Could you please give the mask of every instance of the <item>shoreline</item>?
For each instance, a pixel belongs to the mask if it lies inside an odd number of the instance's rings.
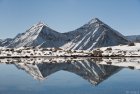
[[[5,58],[139,58],[140,56],[0,56],[0,59]]]

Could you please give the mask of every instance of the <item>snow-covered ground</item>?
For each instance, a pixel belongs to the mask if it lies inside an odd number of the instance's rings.
[[[56,57],[67,56],[65,57],[76,56],[88,56],[90,51],[76,50],[77,51],[73,50],[64,50],[56,48],[31,48],[27,47],[13,48],[6,48],[2,47],[1,49],[0,47],[0,57],[38,57],[42,56],[41,57],[45,56],[54,57],[52,56]]]
[[[89,57],[123,57],[121,56],[126,57],[139,57],[140,55],[140,43],[135,43],[135,45],[133,46],[125,45],[113,46],[107,47],[103,47],[92,50],[65,50],[58,48],[31,48],[27,47],[13,48],[3,48],[5,47],[0,48],[0,57],[34,57],[43,56],[43,57],[45,56],[54,57],[52,56],[57,57],[64,57],[62,56],[71,57],[71,56],[74,57],[82,56]]]
[[[98,51],[99,50],[101,52],[102,56],[127,56],[125,57],[129,56],[127,57],[131,56],[129,57],[133,56],[131,57],[136,56],[140,56],[140,43],[135,43],[134,46],[124,45],[115,46],[109,47],[103,47],[99,49],[95,49]]]

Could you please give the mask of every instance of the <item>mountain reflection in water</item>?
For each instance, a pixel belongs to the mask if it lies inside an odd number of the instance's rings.
[[[133,58],[101,58],[83,59],[75,59],[57,58],[24,58],[14,59],[6,58],[4,59],[0,59],[0,62],[3,63],[9,64],[13,64],[19,69],[21,69],[25,71],[29,74],[33,76],[35,79],[42,80],[55,73],[56,72],[63,70],[69,72],[73,73],[79,76],[88,81],[92,84],[96,86],[97,85],[114,74],[120,71],[123,67],[127,67],[133,69],[135,68],[138,69],[140,68],[139,65],[140,67],[139,59]]]

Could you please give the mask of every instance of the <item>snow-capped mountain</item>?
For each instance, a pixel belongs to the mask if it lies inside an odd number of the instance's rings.
[[[129,35],[131,36],[126,36],[127,38],[128,39],[132,41],[133,42],[140,42],[140,35]]]
[[[26,46],[33,47],[60,47],[63,49],[67,49],[67,50],[71,49],[76,50],[91,50],[97,47],[113,46],[121,44],[125,44],[128,43],[128,39],[124,36],[101,21],[97,18],[96,18],[94,19],[93,19],[86,24],[79,28],[73,31],[62,33],[57,32],[49,27],[43,23],[39,22],[39,23],[34,25],[24,33],[18,34],[15,38],[11,39],[7,39],[3,41],[1,39],[0,44],[0,46],[4,47],[15,48]]]
[[[16,47],[16,48],[24,46],[35,47],[39,46],[40,47],[57,47],[61,46],[67,41],[67,37],[65,35],[55,31],[54,30],[50,28],[46,25],[40,22],[40,23],[37,24],[33,26],[28,30],[24,33],[20,34],[17,35],[13,40],[7,47],[13,48],[11,47]]]
[[[121,44],[125,44],[128,43],[128,39],[124,36],[104,23],[97,18],[96,18],[94,19],[93,19],[86,24],[79,28],[73,31],[67,33],[67,35],[71,35],[74,36],[72,40],[72,41],[69,42],[62,47],[62,48],[66,49],[81,50],[91,50],[97,47],[101,47],[112,46]]]

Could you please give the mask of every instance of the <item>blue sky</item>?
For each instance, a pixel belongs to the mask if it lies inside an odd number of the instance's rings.
[[[140,0],[0,0],[0,39],[3,39],[9,37],[13,37],[20,33],[24,32],[34,24],[39,23],[37,22],[41,21],[45,23],[50,27],[57,31],[61,32],[65,32],[73,30],[81,26],[86,23],[93,18],[97,17],[98,18],[109,25],[113,28],[125,35],[131,35],[140,34]]]

